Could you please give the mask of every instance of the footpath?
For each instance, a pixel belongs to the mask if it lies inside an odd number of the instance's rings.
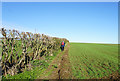
[[[38,76],[36,80],[37,81],[37,79],[48,79],[46,80],[51,79],[53,80],[54,79],[60,80],[58,79],[68,79],[72,78],[71,72],[71,68],[70,64],[68,51],[69,51],[70,44],[68,43],[63,52],[62,50],[51,63],[47,69],[44,73]]]

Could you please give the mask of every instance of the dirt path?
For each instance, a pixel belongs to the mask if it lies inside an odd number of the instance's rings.
[[[68,45],[68,50],[67,48],[63,56],[62,57],[60,65],[61,64],[59,71],[59,79],[70,79],[72,76],[71,71],[71,67],[69,59],[69,54],[68,53],[70,45]]]
[[[57,56],[52,62],[48,68],[44,73],[44,74],[38,76],[38,79],[70,79],[71,77],[71,70],[69,58],[68,53],[70,45],[69,42],[68,44],[64,51],[57,55]]]

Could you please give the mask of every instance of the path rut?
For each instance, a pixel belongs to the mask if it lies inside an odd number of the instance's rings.
[[[64,51],[57,55],[57,56],[52,62],[44,73],[43,75],[38,76],[38,79],[59,79],[57,80],[62,79],[70,79],[72,77],[71,70],[71,65],[70,64],[68,51],[69,51],[70,44],[68,42],[68,44]],[[52,66],[56,64],[58,66],[56,68]]]

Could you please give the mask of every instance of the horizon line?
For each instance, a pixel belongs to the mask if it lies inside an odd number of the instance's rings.
[[[104,44],[120,44],[120,43],[115,43],[103,42],[80,42],[72,41],[68,41],[71,43],[91,43]]]

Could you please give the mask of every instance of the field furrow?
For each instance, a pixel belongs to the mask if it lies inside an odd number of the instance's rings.
[[[73,77],[74,75],[75,79],[91,79],[96,78],[94,79],[101,78],[106,77],[106,78],[110,76],[112,74],[118,71],[118,45],[116,44],[117,45],[99,44],[94,44],[90,43],[92,44],[86,43],[70,43],[70,47],[69,51],[70,61],[71,62]]]

